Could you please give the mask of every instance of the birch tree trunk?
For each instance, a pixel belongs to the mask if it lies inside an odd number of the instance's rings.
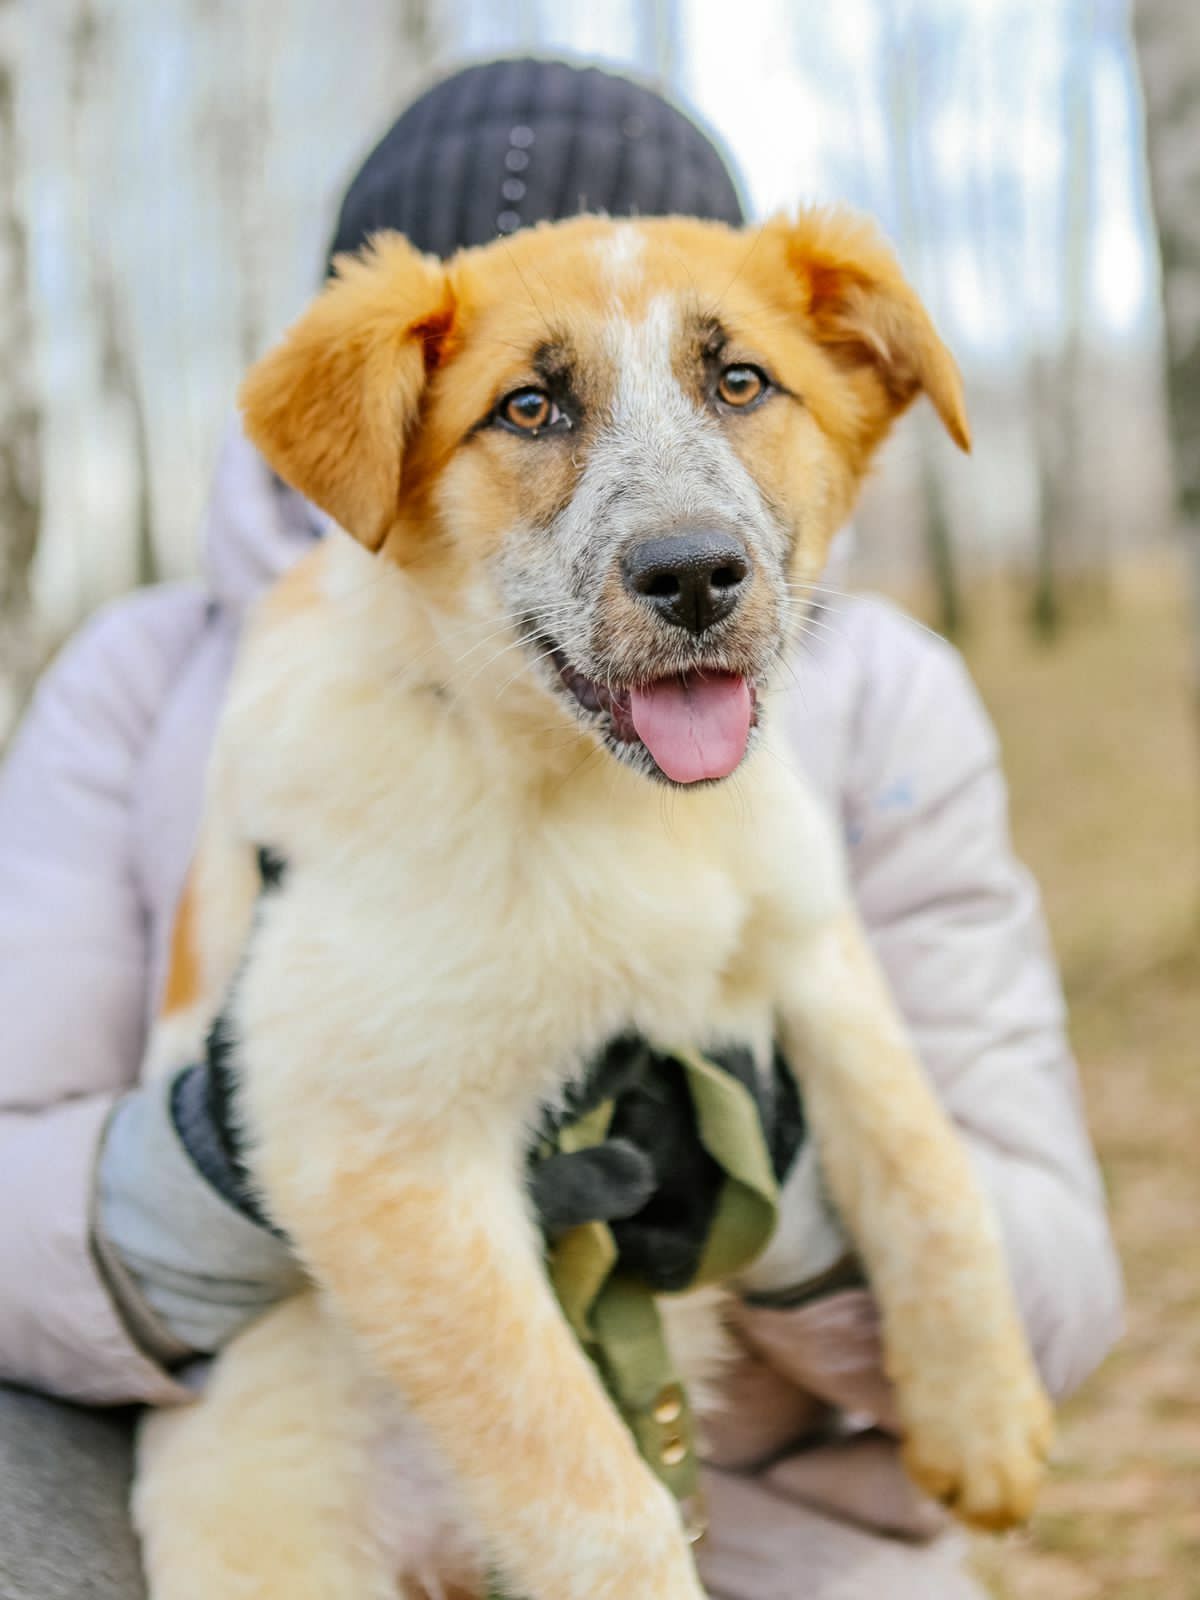
[[[1151,188],[1159,235],[1165,315],[1167,388],[1178,519],[1185,539],[1194,595],[1195,687],[1200,702],[1200,7],[1187,0],[1137,0],[1134,11],[1135,36],[1144,92]]]
[[[6,738],[38,666],[38,643],[31,602],[30,575],[39,524],[39,418],[31,353],[26,234],[22,214],[15,109],[15,80],[18,69],[18,0],[0,0],[0,745]]]
[[[901,12],[890,6],[886,12],[884,70],[894,155],[892,173],[902,255],[907,270],[916,275],[923,291],[936,303],[940,298],[935,278],[937,252],[929,247],[937,227],[936,202],[930,192],[930,165],[925,158],[925,111],[930,91],[946,65],[941,55],[945,47],[936,29],[921,25],[925,20],[911,7]],[[952,519],[937,459],[943,444],[927,413],[921,413],[916,421],[923,534],[928,571],[937,600],[939,629],[950,638],[961,635],[966,621]]]
[[[1105,567],[1105,551],[1089,548],[1080,494],[1084,475],[1084,410],[1089,402],[1084,385],[1088,278],[1094,218],[1091,84],[1095,15],[1095,0],[1077,0],[1068,13],[1065,32],[1068,56],[1063,85],[1063,144],[1067,160],[1062,195],[1061,245],[1063,345],[1058,359],[1050,365],[1034,355],[1031,382],[1037,427],[1041,506],[1030,620],[1035,634],[1047,641],[1054,638],[1064,621],[1064,578],[1076,595]]]

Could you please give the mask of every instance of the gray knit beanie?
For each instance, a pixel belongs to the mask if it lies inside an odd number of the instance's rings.
[[[613,216],[685,214],[740,225],[744,218],[734,178],[714,143],[689,117],[650,90],[615,74],[556,61],[518,59],[473,66],[439,83],[404,112],[371,153],[345,195],[329,256],[356,250],[378,229],[397,229],[423,250],[443,257],[541,220],[561,219],[581,212],[603,212]]]

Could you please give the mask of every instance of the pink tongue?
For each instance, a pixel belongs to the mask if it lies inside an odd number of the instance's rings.
[[[637,733],[665,775],[679,783],[722,778],[732,773],[744,755],[751,727],[752,701],[747,681],[738,675],[695,675],[664,680],[631,691],[631,717]]]

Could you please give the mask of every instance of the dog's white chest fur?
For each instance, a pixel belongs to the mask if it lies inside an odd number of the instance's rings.
[[[374,572],[354,605],[316,607],[257,638],[238,678],[223,738],[236,785],[218,797],[239,834],[277,851],[287,862],[282,892],[259,895],[244,968],[234,992],[238,1030],[255,1040],[254,1069],[242,1085],[249,1130],[272,1128],[276,1149],[289,1147],[289,1126],[324,1104],[332,1125],[349,1103],[369,1108],[373,1148],[411,1147],[414,1128],[456,1128],[445,1161],[461,1163],[511,1167],[534,1112],[616,1034],[633,1028],[665,1047],[735,1041],[769,1057],[783,968],[777,952],[794,950],[797,931],[834,913],[844,893],[838,852],[827,822],[779,752],[765,749],[749,760],[736,786],[676,795],[656,788],[603,755],[549,767],[495,726],[495,688],[457,696],[410,674],[411,617],[402,653],[389,653],[386,605],[403,600],[397,575]],[[365,1420],[373,1537],[417,1568],[470,1566],[471,1546],[437,1458],[388,1390],[364,1374],[345,1346],[346,1403]],[[699,1404],[724,1361],[724,1337],[715,1300],[704,1294],[681,1303],[669,1329],[673,1350]],[[347,1161],[347,1148],[336,1141],[310,1156],[313,1185],[337,1180],[321,1161]],[[336,552],[343,585],[362,565],[353,548]],[[296,671],[310,652],[332,668],[320,674]],[[231,944],[223,963],[232,971],[241,956]]]
[[[758,752],[735,787],[673,796],[603,756],[548,774],[519,741],[495,735],[495,688],[464,701],[410,680],[361,644],[352,613],[323,611],[296,625],[274,665],[268,648],[232,718],[261,728],[268,701],[285,702],[308,746],[277,726],[272,772],[255,772],[254,811],[241,825],[288,860],[287,893],[260,908],[245,1007],[293,1013],[329,1033],[329,1071],[344,1093],[369,1092],[374,1106],[399,1118],[436,1113],[451,1094],[462,1109],[478,1088],[492,1115],[506,1100],[519,1116],[617,1032],[632,1028],[665,1045],[739,1040],[764,1049],[770,1040],[778,975],[771,948],[806,923],[830,915],[843,892],[836,851],[826,822],[777,751]],[[314,632],[308,647],[342,663],[337,676],[298,682],[292,669],[306,627]],[[330,793],[328,773],[354,773],[345,793]],[[389,585],[376,579],[373,607],[385,604]],[[318,991],[323,1003],[319,1021],[306,1001]],[[286,1064],[290,1094],[299,1092],[293,1063]],[[311,748],[312,728],[323,729],[320,749]],[[372,639],[388,636],[373,616]]]

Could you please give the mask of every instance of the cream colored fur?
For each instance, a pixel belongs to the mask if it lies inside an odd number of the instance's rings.
[[[731,783],[673,796],[564,729],[535,681],[481,670],[503,629],[483,582],[440,600],[406,572],[336,535],[297,582],[299,602],[270,605],[246,646],[221,734],[194,887],[204,995],[187,1020],[194,1030],[220,1002],[246,951],[233,1010],[247,1064],[242,1106],[263,1190],[318,1287],[255,1325],[220,1356],[209,1392],[195,1407],[154,1417],[145,1431],[136,1501],[153,1600],[343,1600],[470,1588],[486,1560],[528,1600],[696,1600],[701,1593],[675,1506],[641,1460],[554,1303],[521,1184],[522,1149],[538,1109],[619,1029],[701,1049],[721,1036],[767,1044],[778,1032],[799,1074],[830,1188],[875,1286],[913,1476],[976,1522],[1001,1524],[1028,1511],[1049,1436],[1049,1417],[1015,1312],[995,1228],[960,1147],[915,1062],[852,911],[835,832],[778,750],[755,749]],[[254,905],[253,851],[265,842],[288,859],[287,889]],[[690,1343],[711,1350],[711,1329],[697,1325]],[[402,1418],[399,1456],[387,1443]]]

